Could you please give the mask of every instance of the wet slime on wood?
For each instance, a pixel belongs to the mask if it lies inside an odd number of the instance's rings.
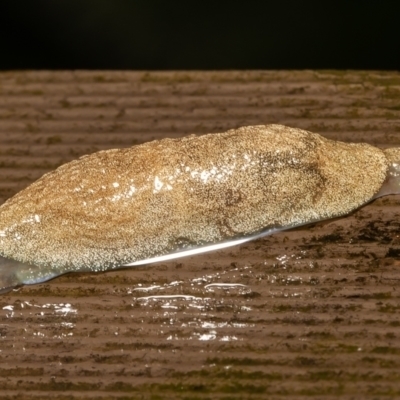
[[[66,164],[47,174],[0,206],[0,291],[5,292],[21,285],[39,283],[69,272],[102,271],[166,260],[227,247],[290,228],[345,215],[378,197],[399,192],[400,149],[383,150],[364,143],[355,144],[329,140],[311,132],[279,125],[242,127],[222,133],[155,141],[125,149],[101,151]]]

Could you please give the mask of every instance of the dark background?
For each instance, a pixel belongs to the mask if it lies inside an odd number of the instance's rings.
[[[0,4],[0,69],[179,69],[326,69],[400,69],[399,7],[396,2],[351,1],[343,2],[309,1],[215,1],[89,0],[28,0],[3,0]]]

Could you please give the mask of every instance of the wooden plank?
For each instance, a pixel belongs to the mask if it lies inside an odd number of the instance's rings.
[[[71,275],[0,297],[0,399],[15,399],[201,398],[206,399],[307,398],[312,396],[327,399],[400,397],[400,327],[399,312],[400,198],[391,196],[376,201],[345,218],[286,232],[230,249],[161,264],[98,275]],[[203,134],[251,124],[280,123],[312,130],[331,138],[347,141],[364,141],[384,147],[400,146],[400,74],[395,72],[361,71],[197,71],[167,72],[95,71],[12,71],[0,73],[0,198],[2,202],[43,174],[68,161],[95,150],[128,146],[157,138],[182,136],[191,133]]]

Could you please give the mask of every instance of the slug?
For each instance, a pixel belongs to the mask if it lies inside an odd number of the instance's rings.
[[[172,259],[231,246],[287,229],[345,215],[380,196],[399,193],[400,149],[383,150],[364,143],[357,144],[334,141],[304,130],[277,125],[243,127],[222,133],[154,141],[124,149],[101,151],[68,163],[45,175],[0,206],[0,289],[3,293],[21,285],[39,283],[69,272],[102,271]]]

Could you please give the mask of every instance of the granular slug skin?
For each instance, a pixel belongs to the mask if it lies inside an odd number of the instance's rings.
[[[383,150],[364,143],[347,143],[330,140],[312,132],[280,125],[244,126],[222,133],[157,140],[128,148],[102,151],[72,161],[45,175],[0,206],[0,289],[5,292],[19,285],[39,283],[69,272],[88,271],[97,272],[177,258],[231,246],[286,229],[345,215],[380,196],[398,193],[398,149]]]

